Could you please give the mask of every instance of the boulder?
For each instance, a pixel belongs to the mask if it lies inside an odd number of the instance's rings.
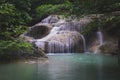
[[[116,55],[118,51],[118,43],[116,42],[106,42],[105,44],[99,47],[99,48],[101,52],[101,53],[108,54]]]

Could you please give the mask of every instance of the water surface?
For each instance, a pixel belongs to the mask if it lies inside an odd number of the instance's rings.
[[[118,67],[118,61],[116,56],[100,55],[82,54],[66,54],[68,55],[62,54],[63,55],[59,54],[55,55],[49,55],[49,60],[43,62],[41,63],[38,59],[38,62],[33,64],[23,63],[16,63],[4,64],[0,64],[0,80],[119,80],[118,77],[119,79],[118,72],[119,74]]]

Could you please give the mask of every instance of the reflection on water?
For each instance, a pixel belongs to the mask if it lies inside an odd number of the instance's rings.
[[[115,56],[96,55],[86,54],[72,54],[67,55],[61,54],[63,55],[58,54],[60,55],[49,55],[49,61],[44,62],[42,63],[38,61],[37,63],[32,64],[18,63],[4,64],[0,64],[0,80],[118,80],[118,64],[117,57]]]

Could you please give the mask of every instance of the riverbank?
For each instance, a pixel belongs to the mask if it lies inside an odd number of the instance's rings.
[[[14,41],[16,40],[12,41],[0,41],[0,62],[2,63],[6,63],[22,60],[31,59],[46,58],[47,58],[46,54],[43,50],[39,48],[39,49],[34,47],[34,46],[29,43],[25,41],[18,40]]]
[[[10,60],[5,60],[1,61],[0,59],[0,64],[4,64],[17,63],[24,63],[29,64],[40,63],[44,63],[48,61],[48,57],[32,57],[34,56],[27,58],[22,58]]]

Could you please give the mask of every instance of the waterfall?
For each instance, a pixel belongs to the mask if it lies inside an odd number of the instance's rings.
[[[97,33],[99,42],[100,47],[102,44],[103,46],[103,35],[102,31],[99,30]]]
[[[84,53],[85,52],[87,52],[86,45],[85,37],[82,35],[81,35],[83,42]]]
[[[56,32],[52,31],[55,33],[50,33],[49,35],[44,38],[40,39],[37,40],[35,44],[39,47],[45,50],[44,48],[45,48],[44,44],[45,45],[44,41],[45,43],[47,40],[48,44],[48,47],[46,48],[48,48],[46,52],[51,53],[59,53],[57,52],[62,53],[68,53],[75,52],[75,48],[79,43],[81,39],[81,34],[79,32],[73,31],[60,31]]]
[[[97,31],[97,35],[99,44],[98,45],[94,53],[99,53],[100,52],[99,47],[103,45],[103,35],[102,31],[98,30],[100,31]]]
[[[87,24],[92,20],[87,18],[81,18],[80,20],[74,19],[76,20],[60,19],[60,17],[56,16],[50,16],[48,17],[41,22],[35,25],[40,28],[36,28],[36,32],[37,31],[35,34],[39,36],[38,32],[40,33],[39,31],[47,33],[48,32],[43,31],[43,29],[46,30],[46,31],[49,30],[49,34],[48,34],[42,38],[36,38],[35,40],[35,44],[37,47],[42,49],[46,51],[44,52],[51,53],[67,53],[82,52],[83,50],[86,51],[86,44],[84,36],[79,33],[82,31],[86,24]],[[46,26],[48,25],[52,26],[53,27],[48,27]],[[33,30],[35,29],[32,29],[36,27],[34,27],[30,29]],[[46,27],[46,29],[42,28],[44,27]],[[43,25],[47,25],[45,26]],[[42,29],[40,29],[41,27]],[[42,24],[42,27],[41,26]],[[38,30],[39,29],[41,30]],[[32,33],[31,34],[32,36]]]

